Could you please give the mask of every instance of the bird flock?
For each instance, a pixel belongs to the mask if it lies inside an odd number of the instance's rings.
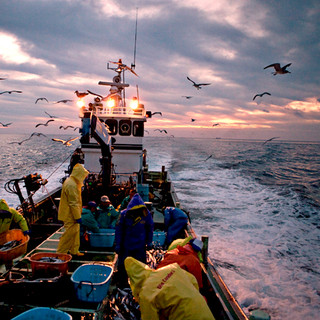
[[[55,121],[58,117],[49,113],[46,111],[43,112],[50,118],[48,120],[35,124],[35,128],[43,127],[47,127]],[[27,141],[28,141],[35,137],[42,137],[49,138],[45,134],[38,132],[32,132],[29,137],[20,141],[13,141],[8,144],[16,144],[21,145]],[[79,137],[74,138],[70,138],[66,140],[55,138],[50,140],[61,143],[67,146],[72,146],[71,142],[76,141]],[[9,94],[9,95],[14,94],[20,94],[24,93],[20,90],[8,90],[0,92],[0,95]],[[66,130],[70,128],[74,131],[81,128],[70,125],[64,126],[60,125],[59,128],[60,129]],[[63,103],[65,104],[69,102],[74,102],[74,99],[63,99],[61,100],[50,102],[55,104],[59,103]],[[42,103],[40,102],[50,103],[46,97],[40,97],[35,100],[35,104]],[[5,122],[0,122],[0,126],[7,128],[13,124],[13,122],[3,123]],[[1,77],[0,80],[4,81],[6,78]]]

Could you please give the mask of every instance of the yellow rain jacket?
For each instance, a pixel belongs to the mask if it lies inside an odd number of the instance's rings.
[[[188,272],[180,268],[178,264],[174,263],[157,270],[153,270],[141,262],[131,257],[127,257],[125,261],[125,267],[130,280],[130,286],[134,296],[140,305],[141,311],[141,320],[157,319],[162,320],[166,319],[175,320],[215,320],[204,298],[199,292],[196,278]]]
[[[74,255],[79,254],[80,240],[80,225],[78,220],[81,218],[82,208],[81,188],[83,184],[83,180],[85,179],[89,172],[80,164],[76,164],[73,169],[71,174],[69,178],[63,183],[59,208],[58,215],[58,219],[64,222],[65,231],[61,237],[58,244],[57,253],[70,253]]]
[[[74,167],[70,176],[63,184],[58,214],[58,219],[64,222],[69,221],[74,221],[81,218],[82,208],[81,188],[83,184],[83,181],[87,176],[89,172],[80,164],[76,164]]]
[[[0,199],[0,234],[9,230],[12,222],[13,221],[18,224],[22,231],[27,231],[29,230],[27,222],[23,216],[17,211],[13,208],[10,208],[7,203],[4,199]]]

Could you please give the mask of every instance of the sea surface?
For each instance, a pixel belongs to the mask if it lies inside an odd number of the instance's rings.
[[[163,164],[169,172],[182,207],[190,212],[193,226],[198,236],[209,235],[209,255],[229,288],[245,312],[258,308],[265,310],[271,315],[271,319],[311,320],[320,318],[320,143],[309,142],[293,142],[274,140],[265,144],[261,141],[212,139],[147,137],[145,143],[150,170],[161,170]],[[19,203],[17,196],[6,192],[4,186],[8,180],[22,177],[30,173],[39,173],[50,182],[36,193],[35,198],[45,196],[48,191],[58,186],[68,165],[69,157],[78,143],[68,147],[44,137],[37,137],[20,145],[8,143],[15,141],[20,141],[28,136],[1,134],[0,177],[0,197],[5,198],[10,205],[16,207]]]

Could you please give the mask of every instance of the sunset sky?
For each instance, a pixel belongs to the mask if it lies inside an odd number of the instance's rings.
[[[84,91],[89,90],[103,95],[107,94],[108,87],[99,86],[98,81],[110,81],[116,73],[106,69],[106,62],[120,59],[129,66],[133,61],[136,15],[138,7],[138,32],[135,70],[139,77],[126,72],[126,82],[131,84],[127,94],[127,99],[136,94],[138,84],[140,100],[148,110],[162,112],[162,117],[158,115],[148,121],[146,128],[151,135],[164,135],[155,129],[166,129],[170,135],[190,137],[267,139],[276,136],[284,140],[320,141],[320,22],[320,2],[316,0],[271,0],[267,1],[239,0],[162,0],[121,1],[98,0],[2,0],[0,20],[0,79],[0,92],[21,89],[22,93],[0,94],[0,122],[13,124],[7,127],[0,126],[0,133],[58,133],[60,125],[80,125],[76,103],[54,103],[63,99],[76,100],[75,90]],[[273,63],[292,64],[286,69],[292,73],[272,75],[274,68],[263,68]],[[49,119],[44,111],[57,116],[57,120],[46,127],[35,128],[35,124]],[[198,90],[187,80],[187,76],[198,83],[211,83]],[[256,94],[264,92],[272,94],[252,99]],[[43,100],[35,104],[38,97],[47,97],[49,103]],[[182,96],[193,96],[189,100]]]

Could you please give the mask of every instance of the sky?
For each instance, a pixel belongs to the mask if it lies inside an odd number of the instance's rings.
[[[169,134],[188,137],[251,139],[268,139],[272,137],[283,140],[320,141],[320,94],[319,90],[320,58],[320,2],[316,0],[271,0],[267,1],[241,0],[163,0],[119,1],[103,0],[2,0],[0,19],[0,79],[0,92],[20,89],[23,93],[0,94],[0,122],[13,124],[6,127],[0,126],[0,133],[27,133],[36,132],[59,134],[61,125],[80,126],[75,90],[84,91],[89,90],[106,96],[109,87],[99,86],[98,81],[110,81],[116,73],[106,68],[107,62],[121,60],[129,67],[134,61],[134,46],[136,19],[138,14],[135,69],[139,77],[127,72],[125,81],[131,84],[127,91],[127,98],[134,96],[139,87],[139,98],[147,110],[162,112],[162,116],[156,115],[149,119],[145,127],[150,135],[165,135],[154,129],[166,129]],[[272,63],[291,64],[287,69],[290,73],[273,75],[274,67],[263,69]],[[35,124],[42,123],[50,119],[45,112],[59,117],[47,127],[41,126],[35,129]],[[198,91],[186,77],[198,83],[211,83]],[[62,99],[75,100],[67,103],[54,103]],[[35,102],[38,97],[46,97],[49,102],[42,100]],[[270,93],[254,99],[255,94]],[[189,100],[183,96],[193,96]]]

